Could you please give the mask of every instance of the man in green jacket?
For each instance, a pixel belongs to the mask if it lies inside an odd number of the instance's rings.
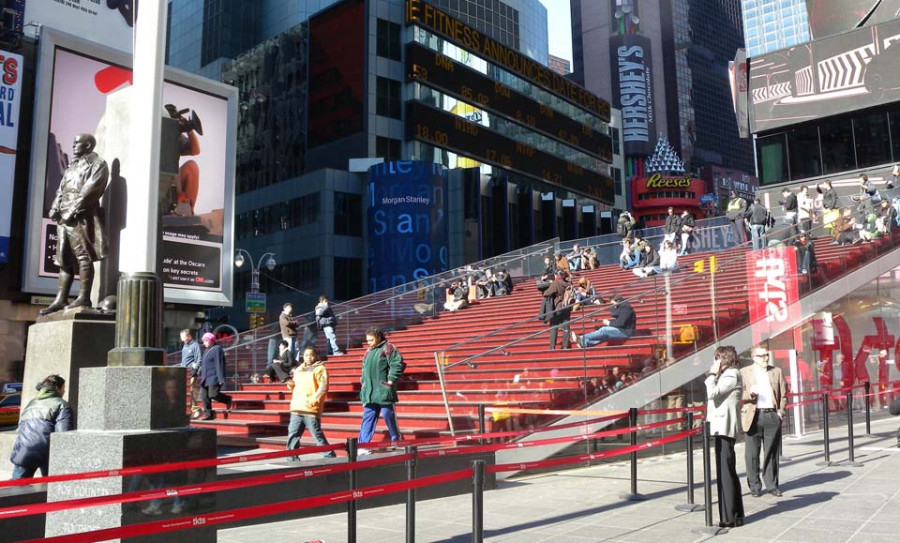
[[[397,383],[405,368],[402,356],[391,343],[387,342],[383,331],[376,327],[369,327],[366,332],[366,340],[369,348],[364,357],[360,381],[362,385],[360,395],[364,410],[358,441],[359,444],[369,443],[372,439],[379,416],[383,417],[392,441],[400,441],[402,438],[397,425],[393,404],[398,401],[396,389]],[[358,451],[358,455],[368,455],[372,452],[363,448]]]

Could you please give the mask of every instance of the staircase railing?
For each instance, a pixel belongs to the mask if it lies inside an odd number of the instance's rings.
[[[484,390],[496,391],[496,405],[511,405],[513,398],[527,396],[529,392],[559,409],[578,409],[599,399],[597,390],[606,392],[602,378],[610,368],[618,368],[619,373],[627,375],[618,386],[626,386],[655,374],[679,360],[694,355],[723,336],[749,324],[747,284],[747,246],[740,246],[723,253],[687,257],[688,264],[679,271],[613,285],[595,299],[582,303],[567,325],[548,326],[536,316],[465,340],[434,353],[450,433],[469,430],[470,409],[453,389],[454,381],[484,380]],[[575,350],[548,351],[549,337],[554,328],[560,336],[568,326],[580,339],[599,327],[598,318],[607,316],[609,307],[603,299],[620,293],[639,313],[636,334],[618,345]],[[855,258],[833,258],[799,281],[801,297],[829,285],[831,281],[895,248],[900,240],[900,234],[894,234],[862,248],[847,249]],[[795,239],[788,228],[781,228],[770,235],[788,245]],[[811,234],[822,237],[827,231],[817,225]],[[503,380],[504,370],[517,370],[512,379]],[[534,418],[523,414],[523,424],[534,424]]]

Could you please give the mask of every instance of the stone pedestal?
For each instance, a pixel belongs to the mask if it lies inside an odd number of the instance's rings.
[[[79,393],[80,372],[81,368],[106,367],[107,353],[114,345],[115,333],[114,316],[95,312],[84,311],[75,313],[65,312],[54,313],[28,328],[28,333],[22,402],[23,408],[36,394],[35,386],[47,376],[53,374],[58,374],[67,381],[65,399],[71,404],[77,422],[80,402]]]
[[[214,430],[186,428],[186,369],[178,367],[134,366],[83,369],[81,376],[81,404],[79,416],[79,430],[65,433],[54,433],[51,439],[50,474],[61,474],[207,459],[216,457],[216,434]],[[214,511],[216,504],[215,494],[200,495],[69,510],[47,514],[46,537],[129,525]],[[48,484],[47,502],[209,482],[216,479],[215,467],[144,476],[112,477]],[[206,527],[131,539],[127,541],[215,542],[216,528]]]

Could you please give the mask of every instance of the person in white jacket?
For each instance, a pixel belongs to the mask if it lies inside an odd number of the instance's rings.
[[[744,525],[744,514],[740,481],[737,474],[734,447],[736,439],[740,433],[741,423],[740,411],[742,391],[742,377],[738,367],[739,361],[735,348],[731,346],[721,346],[716,349],[714,361],[705,380],[708,399],[707,414],[711,434],[715,440],[718,503],[720,522],[720,527],[734,527]]]

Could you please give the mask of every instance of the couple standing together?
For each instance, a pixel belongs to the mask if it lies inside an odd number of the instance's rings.
[[[752,349],[753,364],[741,370],[736,350],[730,346],[721,346],[716,349],[714,362],[707,375],[705,382],[708,398],[707,419],[710,424],[710,433],[715,439],[718,502],[721,527],[734,527],[744,525],[744,512],[740,482],[737,474],[734,447],[737,436],[743,431],[745,435],[745,458],[748,483],[752,497],[763,497],[763,482],[767,493],[780,498],[782,493],[778,486],[778,462],[781,444],[781,424],[785,412],[787,389],[781,369],[770,365],[770,354],[765,347],[759,346]]]

